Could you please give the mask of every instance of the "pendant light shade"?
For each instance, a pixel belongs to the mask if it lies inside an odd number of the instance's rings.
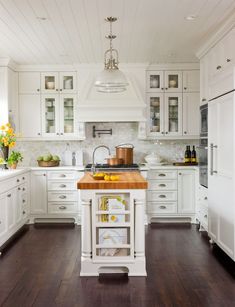
[[[116,21],[118,19],[114,17],[107,17],[105,20],[110,23],[110,34],[105,38],[109,39],[110,43],[110,48],[105,52],[104,57],[104,70],[98,75],[96,80],[95,83],[96,88],[97,86],[97,91],[105,93],[117,93],[125,91],[128,84],[127,80],[124,74],[119,70],[118,66],[119,62],[118,55],[118,51],[112,47],[112,40],[116,38],[116,36],[112,34],[112,23]]]

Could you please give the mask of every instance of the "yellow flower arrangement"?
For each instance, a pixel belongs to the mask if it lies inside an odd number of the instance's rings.
[[[11,148],[15,146],[16,138],[16,134],[15,134],[13,129],[10,124],[10,123],[5,124],[7,125],[1,125],[0,128],[0,147],[4,147],[3,146]]]

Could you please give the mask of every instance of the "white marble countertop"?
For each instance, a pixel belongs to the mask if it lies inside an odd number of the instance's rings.
[[[65,171],[71,170],[84,171],[85,166],[64,166],[48,167],[44,167],[34,166],[30,166],[32,167],[28,167],[32,170],[56,170],[54,171],[67,170]]]
[[[156,170],[160,169],[162,170],[167,169],[165,170],[169,169],[173,169],[175,170],[182,169],[198,169],[198,166],[176,166],[172,164],[160,165],[156,165],[156,166],[154,165],[140,164],[140,171]]]

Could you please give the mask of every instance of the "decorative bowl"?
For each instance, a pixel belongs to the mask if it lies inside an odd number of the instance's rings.
[[[60,162],[61,161],[47,161],[49,162],[41,161],[37,161],[39,166],[42,167],[54,167],[59,166]]]

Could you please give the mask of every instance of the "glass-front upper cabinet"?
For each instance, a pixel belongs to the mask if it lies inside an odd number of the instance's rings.
[[[149,130],[150,134],[157,135],[162,135],[164,130],[164,123],[163,125],[164,119],[164,111],[163,98],[163,94],[148,94],[149,112]]]
[[[61,130],[60,128],[61,135],[73,135],[75,132],[75,108],[76,104],[75,99],[76,99],[76,95],[73,95],[65,94],[60,98],[61,118]]]
[[[42,98],[42,135],[45,136],[56,136],[60,135],[59,126],[59,106],[58,95],[43,95]]]
[[[76,85],[77,80],[76,79],[76,72],[62,72],[64,73],[60,73],[60,92],[65,93],[75,93],[76,91],[77,86]]]
[[[165,71],[165,84],[164,82],[165,87],[165,91],[170,92],[182,92],[182,72],[176,71]]]
[[[41,73],[41,91],[44,93],[55,93],[59,91],[58,76],[60,75],[56,72],[48,72],[46,73]]]
[[[164,90],[164,72],[162,71],[148,71],[147,74],[147,92],[163,92]]]
[[[168,135],[182,135],[182,94],[166,94],[165,97],[165,134]]]

